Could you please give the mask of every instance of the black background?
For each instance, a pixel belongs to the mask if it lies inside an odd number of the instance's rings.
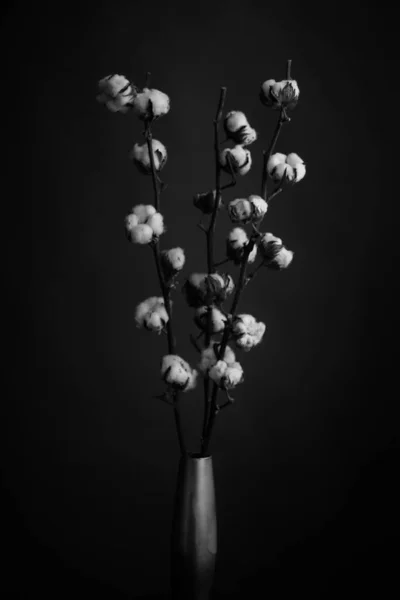
[[[247,196],[259,191],[262,150],[270,139],[277,116],[258,102],[258,87],[266,78],[283,78],[288,57],[301,90],[300,101],[278,142],[277,151],[298,153],[308,165],[305,179],[272,202],[264,226],[296,253],[292,266],[285,273],[262,272],[245,292],[240,308],[266,322],[268,330],[263,345],[242,357],[246,381],[235,390],[236,404],[219,416],[212,443],[218,507],[219,547],[215,597],[291,597],[294,592],[316,598],[373,591],[386,598],[398,570],[398,530],[397,309],[398,276],[396,131],[398,58],[394,16],[382,5],[370,10],[355,4],[323,6],[232,1],[183,5],[127,2],[88,4],[8,5],[2,17],[3,75],[4,180],[12,183],[2,197],[6,310],[3,316],[5,363],[2,541],[6,557],[1,584],[5,597],[146,597],[161,598],[168,590],[168,539],[179,453],[171,411],[151,396],[162,391],[158,370],[167,342],[134,327],[134,308],[143,298],[160,293],[150,251],[126,244],[122,221],[134,203],[152,203],[150,179],[138,174],[126,156],[135,142],[141,140],[142,124],[131,115],[112,114],[96,102],[97,80],[112,72],[123,73],[143,86],[146,71],[152,71],[152,85],[171,95],[171,112],[154,126],[154,135],[166,145],[170,156],[162,177],[169,185],[161,200],[167,226],[161,247],[182,246],[187,253],[186,273],[205,269],[205,245],[192,196],[213,186],[212,125],[221,84],[228,87],[226,110],[243,109],[260,138],[252,147],[253,168],[225,197]],[[197,451],[203,398],[200,388],[182,398],[183,417],[190,448]],[[196,329],[182,296],[174,297],[179,352],[194,365],[197,357],[187,335]],[[218,224],[217,254],[222,257],[229,224],[223,215]]]

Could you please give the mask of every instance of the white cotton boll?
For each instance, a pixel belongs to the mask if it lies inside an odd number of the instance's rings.
[[[188,363],[178,355],[167,355],[163,357],[161,364],[161,376],[166,382],[174,387],[183,391],[187,391],[196,385],[197,373],[196,371],[192,369]]]
[[[168,96],[159,90],[154,89],[144,88],[143,91],[137,94],[132,103],[135,114],[142,120],[151,119],[152,117],[157,118],[168,113],[170,108],[170,100]]]
[[[145,323],[145,318],[153,312],[157,312],[166,323],[168,320],[168,315],[165,308],[164,303],[163,297],[150,297],[138,304],[135,310],[135,320],[138,327],[142,327]]]
[[[141,327],[144,325],[144,321],[145,317],[151,309],[151,306],[149,302],[149,299],[148,299],[138,304],[135,310],[135,320],[137,324],[137,327]]]
[[[148,149],[147,143],[140,145],[136,143],[131,151],[130,156],[134,163],[141,172],[145,174],[151,174],[151,161]],[[153,152],[155,170],[160,171],[166,163],[168,157],[166,147],[158,140],[153,139],[151,144]]]
[[[250,253],[248,259],[248,263],[250,264],[254,263],[255,260],[257,256],[258,250],[257,245],[254,245],[253,249]]]
[[[248,243],[249,239],[245,230],[239,227],[231,230],[228,236],[228,242],[232,249],[236,250],[242,248]]]
[[[201,373],[205,374],[216,362],[216,358],[213,346],[211,344],[209,347],[202,350],[200,362],[198,363],[198,367]]]
[[[234,351],[229,347],[231,346],[227,346],[223,357],[223,360],[229,365],[235,362],[235,355]]]
[[[237,198],[231,201],[230,201],[227,208],[229,216],[232,222],[240,222],[244,224],[248,223],[251,219],[252,215],[252,206],[249,200],[245,198]]]
[[[168,95],[156,89],[150,89],[149,98],[152,103],[153,114],[156,119],[168,113],[170,109],[170,99]]]
[[[271,90],[272,86],[276,83],[276,79],[267,79],[261,86],[259,96],[262,103],[263,104],[269,107],[273,105],[273,100],[271,97]]]
[[[242,146],[238,144],[231,148],[226,148],[221,151],[219,155],[219,158],[221,166],[225,171],[230,172],[228,161],[227,157],[229,156],[233,171],[242,175],[247,173],[251,166],[251,155],[249,150],[242,147]]]
[[[140,224],[142,224],[146,222],[148,218],[156,213],[156,208],[152,205],[148,205],[140,204],[135,206],[132,209],[132,213],[137,216],[139,225]]]
[[[163,250],[161,253],[161,264],[165,275],[167,279],[178,272],[182,269],[185,263],[185,257],[184,250],[179,247],[168,250]]]
[[[283,163],[280,163],[275,167],[271,173],[271,178],[272,178],[274,182],[278,182],[282,180],[286,175],[287,177],[287,171],[292,169],[293,168],[288,165]]]
[[[151,228],[154,234],[155,235],[159,237],[165,232],[163,217],[161,213],[157,212],[153,215],[154,216],[149,217],[146,224]]]
[[[296,183],[302,180],[304,177],[306,173],[306,168],[304,164],[298,163],[294,168],[293,166],[294,173],[294,177],[293,182]]]
[[[235,362],[228,366],[223,375],[222,381],[225,388],[227,389],[231,389],[242,382],[244,378],[242,366],[237,362]]]
[[[97,97],[97,99],[100,103],[105,104],[110,111],[117,112],[126,113],[132,108],[134,96],[136,93],[136,87],[135,89],[124,75],[112,74],[100,80],[98,84],[100,93]]]
[[[223,360],[219,360],[210,370],[209,372],[209,376],[215,383],[220,384],[221,380],[225,373],[228,367],[227,363]]]
[[[252,165],[252,159],[250,151],[247,149],[245,149],[246,158],[243,164],[238,166],[237,170],[238,174],[243,176],[248,173]]]
[[[248,125],[248,121],[246,116],[243,112],[239,111],[231,111],[227,113],[224,122],[224,127],[227,133],[235,133],[239,129]]]
[[[219,309],[215,307],[211,307],[211,333],[214,334],[219,333],[224,330],[226,323],[226,317]],[[195,315],[194,319],[199,328],[206,331],[208,327],[209,311],[207,306],[202,306],[195,311]]]
[[[286,164],[285,176],[288,181],[290,182],[294,182],[295,176],[295,170],[291,166]],[[276,178],[277,174],[275,171],[275,176]]]
[[[189,380],[187,384],[185,389],[182,391],[187,392],[194,389],[196,386],[197,385],[198,373],[196,370],[192,370],[189,376]]]
[[[133,229],[138,225],[139,221],[138,216],[134,214],[130,214],[125,217],[125,229],[128,239],[131,239],[131,234]]]
[[[288,156],[282,153],[276,153],[272,155],[271,156],[267,163],[267,170],[269,175],[271,175],[272,171],[280,164],[284,164],[286,160],[287,157]]]
[[[283,244],[281,239],[275,236],[271,233],[267,233],[262,236],[259,244],[261,253],[262,253],[263,257],[267,260],[273,259],[278,252],[282,249]]]
[[[153,331],[157,333],[161,333],[165,325],[168,320],[168,316],[164,307],[163,306],[164,315],[160,314],[162,313],[158,311],[149,312],[145,317],[144,320],[144,325],[147,330]],[[163,316],[167,316],[164,321]]]
[[[146,224],[139,224],[131,230],[130,234],[130,238],[133,243],[143,244],[147,244],[151,242],[153,237],[153,229]]]
[[[295,153],[289,153],[286,158],[286,163],[293,167],[297,167],[299,165],[297,164],[302,164],[305,162]]]
[[[257,133],[255,129],[249,126],[248,126],[242,130],[238,135],[238,140],[242,146],[247,146],[253,143],[257,138]]]
[[[273,235],[272,233],[265,233],[262,238],[261,241],[264,246],[270,244],[282,245],[282,239]]]
[[[255,342],[255,338],[248,333],[245,333],[235,341],[237,347],[242,350],[246,352],[251,350],[256,344]]]
[[[274,257],[267,265],[269,267],[273,269],[281,270],[287,268],[291,263],[293,259],[294,253],[286,248],[284,246]]]
[[[253,217],[257,220],[262,219],[265,215],[268,209],[268,205],[266,201],[261,197],[257,195],[250,195],[248,200],[251,204],[253,208]]]

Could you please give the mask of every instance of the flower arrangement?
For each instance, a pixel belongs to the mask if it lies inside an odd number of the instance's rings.
[[[135,143],[129,156],[140,174],[151,176],[155,203],[135,205],[125,219],[125,234],[130,243],[148,245],[153,254],[162,295],[144,299],[135,309],[135,324],[157,334],[166,333],[169,351],[161,359],[160,374],[165,386],[163,393],[156,397],[172,405],[181,453],[186,454],[180,411],[180,395],[194,390],[201,378],[204,392],[204,413],[199,457],[207,455],[215,420],[219,413],[234,402],[232,392],[244,379],[244,370],[236,354],[249,352],[262,343],[267,326],[252,315],[238,312],[239,300],[244,289],[262,267],[282,271],[292,264],[294,253],[285,247],[282,240],[269,232],[261,232],[260,227],[272,201],[286,185],[299,183],[306,174],[305,164],[298,154],[274,152],[282,126],[291,120],[288,114],[297,104],[300,92],[297,82],[291,78],[291,63],[289,59],[284,80],[267,79],[260,87],[259,97],[263,105],[280,113],[270,144],[263,154],[260,194],[251,193],[248,197],[222,201],[222,191],[235,186],[238,177],[244,177],[252,168],[252,155],[249,147],[260,137],[242,111],[233,110],[224,114],[227,87],[221,87],[214,125],[215,181],[213,189],[193,195],[193,204],[209,222],[205,226],[203,221],[197,224],[207,237],[207,272],[188,274],[181,288],[187,303],[194,311],[194,322],[201,333],[189,336],[200,356],[195,369],[177,353],[176,340],[173,334],[173,306],[171,296],[177,288],[177,280],[186,263],[185,251],[179,247],[161,250],[161,238],[166,230],[159,197],[166,187],[159,175],[168,159],[167,149],[162,142],[153,138],[153,125],[170,111],[170,97],[163,92],[150,87],[150,72],[142,90],[122,75],[112,74],[100,80],[98,100],[113,112],[136,115],[144,124],[144,144]],[[214,256],[214,240],[217,218],[223,210],[234,226],[226,239],[226,259],[217,263]],[[218,267],[230,261],[238,270],[236,283],[230,274],[218,271]],[[221,121],[226,135],[224,143],[220,139]],[[226,395],[223,404],[218,401],[218,393]],[[249,274],[246,270],[258,260],[258,264]],[[224,172],[229,181],[221,183]],[[269,190],[269,179],[275,185]],[[231,146],[222,147],[227,141]],[[229,309],[224,307],[230,301]]]

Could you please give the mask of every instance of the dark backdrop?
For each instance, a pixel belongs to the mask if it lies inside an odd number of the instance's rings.
[[[151,398],[162,390],[158,361],[166,350],[166,340],[134,328],[134,308],[143,298],[159,293],[151,252],[126,243],[122,220],[134,204],[152,201],[150,179],[138,174],[126,156],[135,142],[141,140],[142,125],[132,116],[113,115],[95,101],[97,80],[111,72],[124,73],[143,86],[146,70],[152,71],[153,85],[171,95],[172,111],[153,128],[170,151],[163,178],[170,184],[161,201],[168,229],[161,246],[182,245],[187,253],[187,272],[205,268],[205,244],[191,196],[213,186],[212,124],[221,84],[228,87],[226,110],[242,109],[261,136],[252,147],[253,168],[226,197],[245,196],[259,191],[262,149],[270,138],[277,117],[258,102],[259,83],[270,77],[283,78],[288,57],[302,92],[290,126],[285,126],[276,150],[297,153],[307,162],[307,178],[274,200],[264,224],[296,253],[292,267],[283,273],[262,273],[246,291],[240,308],[266,322],[268,329],[263,346],[242,357],[246,381],[235,390],[236,405],[221,414],[212,443],[218,502],[219,550],[216,589],[227,596],[250,597],[257,588],[267,597],[284,598],[295,593],[323,599],[345,588],[350,593],[376,589],[383,598],[398,566],[395,486],[398,470],[396,293],[397,289],[396,189],[391,186],[398,173],[391,163],[395,121],[398,56],[395,49],[394,18],[388,11],[356,7],[232,1],[183,5],[123,2],[73,5],[64,2],[26,8],[15,5],[4,9],[2,42],[9,69],[3,81],[4,128],[13,134],[7,146],[12,186],[3,196],[7,311],[3,314],[7,363],[3,402],[6,446],[3,455],[3,532],[6,596],[60,598],[75,596],[121,598],[168,592],[168,536],[179,453],[170,407]],[[202,403],[201,389],[182,398],[183,419],[192,450],[197,449]],[[194,364],[197,356],[188,339],[192,313],[178,293],[175,300],[178,351]],[[218,226],[217,251],[222,258],[228,222],[223,216]],[[10,111],[21,103],[21,108],[12,120]]]

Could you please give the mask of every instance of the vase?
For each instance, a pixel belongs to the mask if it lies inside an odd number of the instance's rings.
[[[200,457],[200,454],[189,453],[180,457],[175,496],[172,526],[171,543],[171,588],[173,600],[209,600],[214,578],[217,548],[217,527],[215,493],[212,456]]]

